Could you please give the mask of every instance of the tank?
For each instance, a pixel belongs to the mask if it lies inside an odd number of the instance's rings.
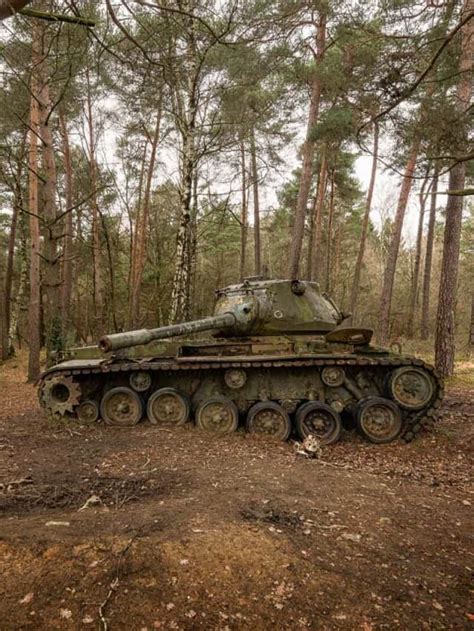
[[[343,326],[347,317],[327,294],[321,293],[318,283],[295,280],[270,280],[252,278],[217,291],[213,316],[169,326],[106,335],[99,340],[97,348],[87,347],[70,350],[62,360],[41,375],[38,392],[40,403],[53,418],[65,418],[85,423],[100,421],[111,426],[131,427],[143,421],[170,427],[193,423],[203,431],[226,434],[240,429],[275,440],[287,440],[291,435],[303,441],[311,435],[327,446],[339,440],[343,427],[356,427],[362,436],[373,443],[388,443],[400,438],[409,442],[422,429],[433,425],[443,394],[442,383],[433,367],[414,357],[402,355],[371,344],[373,330]],[[196,336],[207,331],[205,339]]]

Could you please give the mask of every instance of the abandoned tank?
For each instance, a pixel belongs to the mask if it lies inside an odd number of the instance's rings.
[[[274,439],[287,440],[292,433],[302,439],[313,433],[323,444],[331,444],[340,438],[343,423],[354,424],[364,437],[373,443],[388,443],[398,438],[410,441],[422,428],[432,426],[442,395],[442,388],[436,370],[419,359],[394,353],[371,344],[371,329],[343,327],[346,317],[327,294],[321,293],[317,282],[254,279],[217,290],[214,315],[203,319],[149,330],[145,329],[103,336],[92,358],[91,347],[69,351],[64,360],[43,372],[39,384],[39,401],[53,418],[75,418],[82,422],[103,421],[106,425],[133,426],[145,419],[154,424],[183,425],[192,421],[200,428],[217,433],[231,433],[243,425],[249,433],[264,434]],[[213,332],[207,339],[196,339],[194,333]]]

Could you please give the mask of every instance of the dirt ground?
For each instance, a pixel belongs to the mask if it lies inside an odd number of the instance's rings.
[[[472,588],[472,504],[474,500],[470,478],[474,409],[474,364],[461,366],[458,378],[450,384],[438,428],[408,445],[373,446],[349,432],[338,445],[324,449],[321,460],[309,460],[297,454],[294,444],[271,444],[239,433],[230,437],[209,436],[191,428],[169,431],[145,423],[130,430],[49,423],[38,407],[34,387],[25,384],[22,360],[12,360],[0,369],[0,629],[106,629],[113,630],[196,629],[223,630],[246,629],[469,629],[474,623],[474,608],[468,604]]]

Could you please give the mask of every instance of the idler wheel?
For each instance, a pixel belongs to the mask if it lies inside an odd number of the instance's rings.
[[[373,443],[382,444],[391,442],[397,438],[401,431],[402,427],[402,418],[401,411],[395,403],[387,399],[377,397],[373,397],[368,399],[360,401],[357,407],[356,416],[357,427],[363,436]]]
[[[99,416],[99,407],[96,401],[92,400],[86,400],[79,405],[77,409],[77,416],[79,421],[83,423],[93,423],[98,420]]]
[[[432,399],[434,394],[434,382],[428,373],[424,370],[420,368],[411,366],[405,366],[397,369],[389,376],[388,383],[389,394],[401,407],[412,410],[417,410],[427,406]]]
[[[291,423],[288,413],[277,403],[270,401],[263,401],[253,405],[248,412],[246,426],[249,433],[265,434],[276,440],[286,441],[290,435],[291,429]]]
[[[127,387],[116,387],[106,392],[102,399],[100,407],[101,416],[105,423],[109,425],[120,426],[131,426],[135,425],[141,420],[143,413],[143,405],[138,393]]]
[[[195,417],[196,425],[201,429],[218,433],[223,434],[234,432],[238,426],[238,409],[234,402],[229,399],[222,397],[214,397],[200,404],[197,409]]]
[[[340,416],[332,407],[324,403],[315,401],[311,401],[301,405],[297,411],[295,420],[297,432],[302,441],[310,435],[317,437],[321,444],[328,445],[336,442],[340,437],[342,429],[342,424]]]
[[[163,388],[154,392],[150,397],[147,404],[147,417],[152,424],[166,424],[178,426],[186,423],[189,417],[190,411],[190,403],[187,396],[172,388]]]

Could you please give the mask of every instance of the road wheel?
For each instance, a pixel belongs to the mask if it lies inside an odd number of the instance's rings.
[[[361,434],[370,441],[374,443],[381,444],[389,443],[396,439],[400,433],[402,428],[402,418],[401,411],[395,403],[387,399],[376,397],[373,397],[359,402],[356,413],[356,418],[357,426]]]
[[[288,413],[277,403],[269,401],[266,401],[257,403],[251,407],[248,413],[246,425],[249,433],[265,434],[276,440],[286,441],[290,435],[291,429],[291,424]]]
[[[190,410],[190,403],[187,396],[172,388],[163,388],[154,392],[150,397],[147,404],[147,417],[152,424],[164,424],[180,426],[185,424],[189,418]]]
[[[102,399],[100,407],[101,416],[105,423],[109,425],[120,426],[131,426],[135,425],[141,420],[143,413],[143,405],[140,396],[134,391],[127,387],[115,387],[105,393]]]
[[[309,435],[313,435],[318,438],[321,444],[328,445],[336,442],[340,437],[342,429],[342,423],[339,414],[332,409],[329,405],[315,401],[311,401],[300,406],[296,413],[296,425],[297,433],[302,441]]]
[[[201,429],[222,434],[227,434],[236,431],[238,424],[238,409],[234,402],[227,398],[221,397],[215,397],[203,402],[198,406],[195,417],[196,425]]]
[[[79,421],[83,423],[93,423],[98,420],[99,416],[99,407],[96,401],[92,400],[86,400],[81,403],[78,407],[76,412]]]

